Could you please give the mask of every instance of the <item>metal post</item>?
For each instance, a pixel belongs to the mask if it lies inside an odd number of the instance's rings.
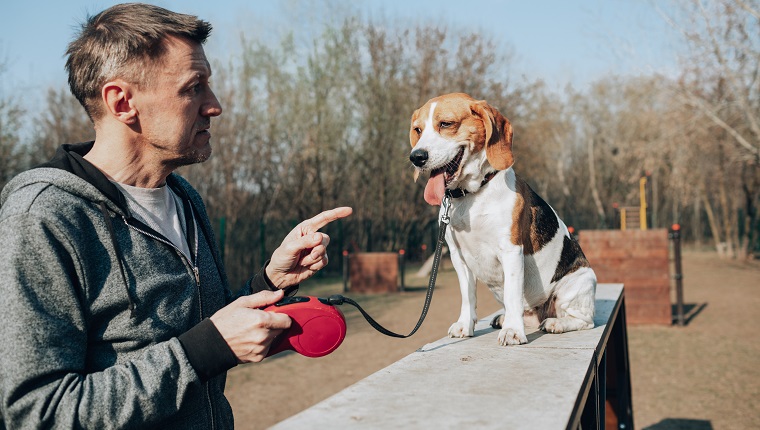
[[[338,235],[338,249],[345,249],[345,239],[344,232],[343,219],[338,219],[337,221]],[[342,258],[341,261],[341,270],[345,269],[344,268],[344,263],[345,263]]]
[[[400,290],[401,292],[405,291],[405,249],[400,249],[398,253],[398,263],[400,279]]]
[[[367,243],[366,252],[372,252],[373,245],[372,240],[372,221],[370,220],[365,220],[364,224],[365,226],[365,231],[367,238]]]
[[[343,256],[343,292],[346,293],[348,292],[349,274],[349,252],[345,249],[342,254]]]
[[[681,257],[680,230],[680,224],[673,224],[670,233],[670,237],[673,242],[674,254],[674,260],[675,272],[674,276],[676,283],[676,305],[677,323],[680,327],[685,325],[684,314],[683,284],[682,282],[683,276],[682,272]]]

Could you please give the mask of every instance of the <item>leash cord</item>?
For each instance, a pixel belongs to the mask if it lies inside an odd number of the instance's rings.
[[[445,234],[446,228],[450,221],[449,215],[450,203],[450,197],[447,192],[442,203],[444,212],[440,219],[439,227],[439,231],[431,273],[426,295],[425,301],[421,315],[414,329],[407,335],[398,334],[385,328],[376,321],[356,302],[350,298],[340,295],[333,295],[326,299],[329,304],[334,305],[341,305],[345,303],[349,304],[357,308],[371,326],[381,333],[391,337],[400,338],[407,338],[415,334],[422,324],[428,312],[431,302],[440,262],[442,252],[442,248],[445,241]]]

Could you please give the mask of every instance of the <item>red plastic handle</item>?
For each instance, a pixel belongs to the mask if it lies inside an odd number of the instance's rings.
[[[296,296],[285,298],[276,304],[264,308],[265,311],[283,313],[289,315],[293,321],[290,328],[279,335],[273,342],[267,356],[271,356],[287,350],[292,350],[308,357],[321,357],[329,354],[338,348],[346,336],[346,325],[343,313],[336,307],[322,302],[317,297],[307,296]]]

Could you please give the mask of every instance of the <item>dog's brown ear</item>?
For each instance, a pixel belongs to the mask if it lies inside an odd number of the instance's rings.
[[[483,120],[485,132],[485,139],[484,143],[486,152],[487,159],[492,166],[498,170],[505,170],[512,166],[514,162],[512,150],[512,142],[513,132],[511,124],[498,110],[488,105],[486,101],[477,101],[471,105],[471,111]]]

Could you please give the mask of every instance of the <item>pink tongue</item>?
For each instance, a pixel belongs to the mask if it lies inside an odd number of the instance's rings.
[[[424,195],[425,201],[431,205],[437,206],[441,205],[442,201],[445,191],[445,184],[444,173],[439,174],[431,177],[428,181],[424,191]]]

